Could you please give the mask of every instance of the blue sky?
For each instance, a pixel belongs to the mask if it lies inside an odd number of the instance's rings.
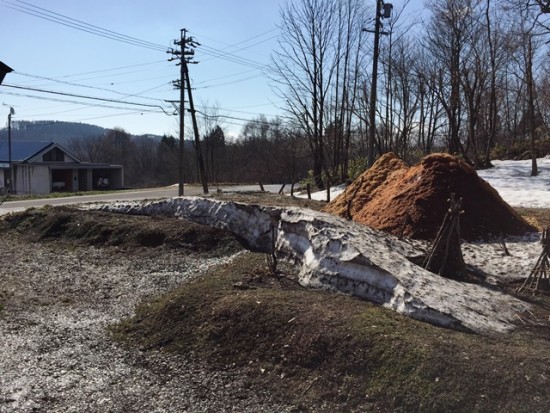
[[[269,63],[271,51],[277,47],[279,9],[285,0],[200,0],[194,1],[156,0],[96,0],[92,1],[46,0],[0,0],[0,59],[16,71],[7,75],[0,89],[0,125],[9,113],[9,106],[13,106],[16,113],[13,120],[59,120],[89,123],[107,127],[121,127],[133,134],[178,134],[178,117],[165,114],[162,109],[170,113],[174,110],[165,100],[178,100],[179,94],[169,83],[179,77],[179,69],[165,52],[184,27],[202,44],[195,52],[199,64],[189,66],[194,88],[194,99],[199,111],[210,115],[217,106],[217,114],[229,116],[221,123],[228,134],[237,135],[246,120],[264,114],[270,118],[283,112],[278,108],[279,102],[261,68]],[[85,26],[85,30],[93,31],[97,28],[110,30],[109,37],[124,35],[147,42],[146,47],[98,36],[82,30],[84,24],[96,26]],[[10,85],[120,101],[127,103],[98,101],[4,86]],[[410,6],[411,13],[421,7],[423,0],[412,0]],[[404,0],[394,0],[394,7],[401,7]],[[70,28],[67,24],[79,25],[81,30]],[[50,21],[62,18],[63,24]],[[68,22],[65,17],[77,20]]]

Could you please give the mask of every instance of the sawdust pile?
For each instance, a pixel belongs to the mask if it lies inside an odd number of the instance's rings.
[[[455,192],[457,198],[463,197],[463,213],[460,220],[460,229],[462,238],[469,240],[507,235],[519,235],[536,230],[516,213],[488,183],[479,177],[474,169],[458,158],[447,154],[433,154],[426,157],[417,165],[408,168],[394,153],[388,153],[381,157],[374,165],[351,184],[348,188],[325,207],[324,211],[338,215],[395,235],[403,234],[405,236],[418,239],[434,239],[448,208],[450,195]]]

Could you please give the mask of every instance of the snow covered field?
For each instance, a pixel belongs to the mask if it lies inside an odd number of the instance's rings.
[[[537,161],[539,175],[531,177],[531,160],[509,161],[511,160],[503,161],[497,160],[493,161],[494,168],[478,171],[478,175],[491,184],[508,204],[515,207],[550,208],[550,155]]]

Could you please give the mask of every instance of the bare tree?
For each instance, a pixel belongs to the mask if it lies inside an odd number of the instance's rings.
[[[97,136],[95,137],[88,137],[74,138],[69,141],[68,148],[79,160],[89,162],[99,162],[101,157],[101,143],[104,136]]]
[[[480,12],[475,8],[480,5],[480,0],[443,0],[439,1],[431,0],[428,4],[433,14],[428,30],[426,45],[427,50],[433,57],[438,66],[438,86],[437,91],[439,99],[446,113],[448,122],[448,152],[453,153],[459,153],[468,158],[460,138],[462,102],[461,97],[461,66],[469,45],[474,34],[474,29],[478,27],[477,20]]]
[[[330,108],[332,112],[329,125],[326,130],[331,152],[331,168],[344,182],[348,176],[349,152],[350,148],[352,131],[357,120],[353,113],[358,97],[358,87],[364,54],[362,52],[363,41],[362,20],[364,13],[362,0],[346,0],[338,2],[335,18],[338,24],[335,53],[336,64],[334,85],[332,89],[333,102]]]
[[[537,97],[535,76],[537,69],[535,62],[537,53],[540,51],[541,43],[541,38],[545,33],[541,29],[539,22],[540,11],[533,8],[533,3],[528,1],[518,0],[509,0],[508,5],[514,13],[515,18],[513,22],[512,32],[514,35],[513,49],[517,52],[516,56],[520,57],[516,61],[519,69],[522,74],[521,78],[522,82],[525,87],[525,95],[524,99],[525,105],[522,122],[529,139],[532,164],[531,173],[532,177],[538,175],[538,168],[536,154],[537,118],[541,118],[537,115],[536,104]]]
[[[273,54],[272,76],[277,85],[276,89],[285,103],[285,108],[290,116],[292,125],[299,129],[307,139],[313,161],[313,173],[316,185],[320,188],[324,188],[323,173],[328,171],[324,132],[327,123],[329,96],[338,60],[338,56],[334,48],[338,28],[334,18],[336,14],[338,1],[334,0],[303,0],[299,2],[287,1],[281,11],[281,36],[279,40],[279,50]]]

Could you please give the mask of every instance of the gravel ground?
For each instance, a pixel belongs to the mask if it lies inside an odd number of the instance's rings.
[[[126,252],[114,247],[63,247],[56,243],[29,243],[12,233],[0,235],[2,262],[0,270],[0,302],[4,304],[0,313],[0,412],[245,412],[277,412],[296,411],[295,407],[283,405],[268,394],[249,387],[246,378],[234,370],[213,371],[196,362],[171,354],[127,350],[110,339],[107,327],[121,318],[132,314],[136,305],[147,296],[158,294],[231,258],[207,259],[172,250],[146,250]]]

